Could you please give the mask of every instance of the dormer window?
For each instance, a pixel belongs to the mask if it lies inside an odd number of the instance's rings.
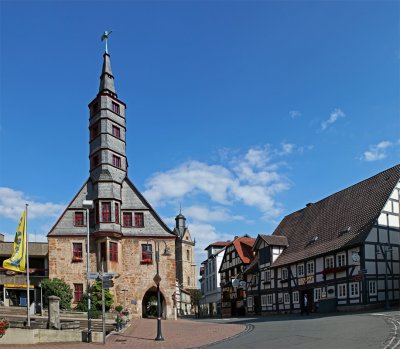
[[[123,223],[124,227],[132,227],[132,213],[130,212],[124,212],[123,215]]]
[[[135,212],[134,216],[135,222],[135,227],[144,227],[144,217],[142,212]]]
[[[84,213],[82,212],[75,212],[74,215],[74,226],[84,226]]]
[[[112,111],[117,114],[120,114],[120,105],[114,102],[112,102]]]

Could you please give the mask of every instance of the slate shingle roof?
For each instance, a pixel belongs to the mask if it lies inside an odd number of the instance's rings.
[[[211,247],[215,247],[213,246],[220,247],[224,247],[232,243],[230,242],[232,241],[227,240],[229,241],[218,241],[210,244],[204,249],[207,250]]]
[[[270,235],[266,235],[260,234],[261,239],[263,239],[268,245],[273,246],[288,246],[287,236]]]
[[[354,246],[363,242],[373,223],[378,217],[385,204],[400,178],[400,165],[395,166],[372,177],[343,190],[289,215],[284,218],[273,233],[273,236],[283,236],[287,238],[289,245],[272,265],[273,267],[280,266],[334,251],[347,246]]]

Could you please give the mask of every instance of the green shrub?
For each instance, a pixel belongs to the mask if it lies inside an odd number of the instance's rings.
[[[47,304],[47,298],[50,296],[56,296],[60,298],[60,309],[67,310],[71,309],[71,301],[73,297],[73,292],[70,286],[60,279],[55,278],[53,279],[45,279],[41,281],[42,289],[43,289],[44,297]]]

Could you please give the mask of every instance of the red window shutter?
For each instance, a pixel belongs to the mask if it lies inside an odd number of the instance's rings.
[[[81,301],[83,292],[83,284],[74,284],[74,302],[77,303]]]
[[[117,202],[115,205],[115,223],[118,224],[120,223],[119,205]]]
[[[111,222],[111,203],[109,202],[102,202],[102,222],[108,223],[106,222]]]
[[[132,213],[130,212],[124,212],[123,215],[123,225],[126,227],[131,227],[132,225]]]
[[[73,258],[80,259],[82,259],[82,243],[73,243]]]
[[[118,262],[118,244],[114,242],[110,242],[110,246],[109,244],[110,250],[110,261]]]
[[[135,226],[138,227],[143,227],[144,225],[143,213],[139,212],[140,213],[136,212],[135,215]]]

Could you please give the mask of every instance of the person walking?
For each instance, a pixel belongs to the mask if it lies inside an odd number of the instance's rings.
[[[306,315],[309,315],[308,304],[308,298],[306,293],[304,296],[303,302],[303,306],[301,310],[301,314],[302,316],[305,311]]]

